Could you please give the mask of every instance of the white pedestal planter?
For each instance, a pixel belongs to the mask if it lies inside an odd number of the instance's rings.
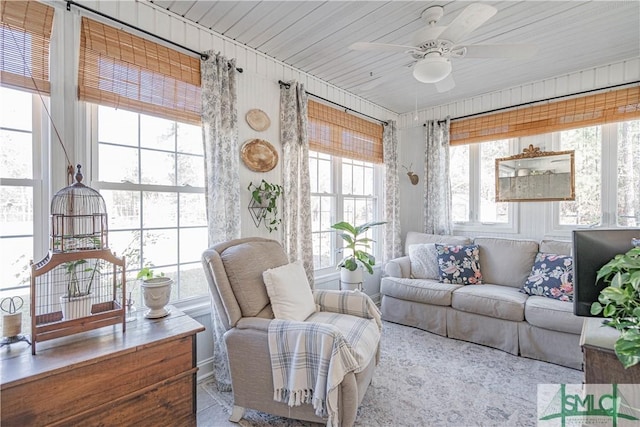
[[[150,310],[145,313],[145,318],[160,318],[168,315],[170,311],[165,308],[170,299],[171,287],[173,283],[172,279],[165,277],[156,277],[150,279],[144,280],[141,285],[144,303]]]
[[[364,281],[362,268],[357,268],[356,270],[352,271],[345,268],[340,268],[340,290],[362,290],[363,282]]]
[[[60,296],[60,303],[63,319],[66,321],[89,316],[91,315],[91,294],[77,297]]]

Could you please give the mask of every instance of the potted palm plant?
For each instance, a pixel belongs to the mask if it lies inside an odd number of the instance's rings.
[[[601,279],[610,285],[601,290],[598,300],[591,305],[591,315],[603,315],[606,319],[605,324],[618,330],[620,334],[614,346],[614,350],[618,358],[625,368],[635,365],[640,363],[640,240],[634,242],[634,247],[626,253],[617,255],[598,271],[596,282]]]
[[[344,221],[332,225],[331,228],[343,232],[338,235],[347,243],[342,249],[344,256],[337,266],[341,273],[341,288],[352,290],[361,286],[364,280],[363,275],[363,269],[366,269],[369,274],[373,274],[373,267],[375,264],[375,257],[367,251],[371,248],[370,244],[373,240],[367,237],[362,237],[370,228],[379,225],[386,223],[384,222],[370,222],[357,226]]]

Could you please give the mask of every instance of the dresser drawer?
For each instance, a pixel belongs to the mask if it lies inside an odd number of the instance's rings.
[[[3,426],[47,425],[96,408],[108,402],[112,402],[137,395],[136,401],[148,398],[140,395],[140,391],[191,371],[188,381],[193,381],[193,340],[196,338],[192,335],[173,340],[156,343],[146,346],[140,346],[126,352],[117,353],[60,369],[43,378],[21,383],[13,387],[9,385],[3,387],[1,397]],[[182,395],[191,400],[191,388]]]

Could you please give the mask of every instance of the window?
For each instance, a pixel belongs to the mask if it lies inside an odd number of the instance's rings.
[[[602,171],[601,154],[602,131],[601,126],[589,127],[564,131],[559,133],[560,142],[558,151],[575,150],[575,201],[559,202],[559,216],[558,221],[559,225],[579,226],[600,224],[601,220],[601,175]]]
[[[555,202],[550,206],[551,224],[548,232],[568,232],[575,228],[599,226],[606,227],[636,227],[640,226],[640,160],[640,120],[593,126],[553,133],[554,149],[563,150],[575,150],[575,184],[576,200],[569,202]]]
[[[378,198],[380,185],[381,167],[373,163],[343,158],[313,151],[309,152],[309,162],[311,189],[311,201],[314,265],[316,272],[323,270],[328,273],[335,270],[335,266],[341,257],[339,250],[342,246],[343,241],[337,237],[336,232],[330,226],[335,223],[345,221],[355,225],[377,220],[380,216]],[[380,241],[380,227],[375,227],[368,231],[367,237]],[[372,247],[374,255],[379,252],[379,246],[374,243]]]
[[[92,184],[104,196],[109,216],[109,246],[118,255],[127,257],[128,280],[132,280],[141,267],[151,265],[156,273],[161,272],[175,280],[171,298],[175,300],[207,295],[208,289],[200,261],[201,251],[208,243],[204,190],[203,150],[200,127],[110,107],[94,106],[90,109],[97,125],[95,133],[94,168],[97,172],[97,181]]]
[[[42,217],[34,213],[41,212],[43,208],[40,204],[40,175],[39,168],[34,168],[39,154],[40,128],[38,122],[41,100],[27,92],[0,87],[0,158],[0,254],[0,298],[18,295],[25,301],[22,311],[28,315],[30,260],[39,261],[33,254],[41,254],[39,243],[37,225]]]
[[[457,227],[467,228],[485,226],[516,231],[513,218],[515,209],[513,204],[503,202],[495,203],[495,158],[508,156],[515,152],[514,148],[516,143],[514,140],[502,140],[480,143],[450,146],[450,174],[452,193],[452,219]]]
[[[640,120],[619,123],[617,131],[617,196],[616,223],[622,227],[640,227]]]
[[[343,220],[357,226],[380,218],[378,195],[382,193],[381,186],[383,151],[382,143],[383,127],[379,124],[371,122],[321,103],[309,100],[308,105],[309,162],[310,178],[314,267],[316,272],[329,273],[333,271],[341,256],[340,250],[343,246],[343,241],[330,226]],[[382,236],[379,226],[367,231],[366,236],[378,242]],[[370,247],[375,257],[379,255],[378,246],[374,241]]]

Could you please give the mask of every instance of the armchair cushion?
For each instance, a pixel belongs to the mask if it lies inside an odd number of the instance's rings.
[[[228,280],[242,313],[242,317],[253,317],[262,311],[270,302],[265,285],[263,281],[262,272],[268,269],[288,264],[288,260],[279,243],[274,241],[249,241],[226,248],[220,255]]]
[[[316,311],[316,307],[311,289],[303,266],[300,260],[292,263],[264,271],[263,277],[275,319],[303,321]]]

